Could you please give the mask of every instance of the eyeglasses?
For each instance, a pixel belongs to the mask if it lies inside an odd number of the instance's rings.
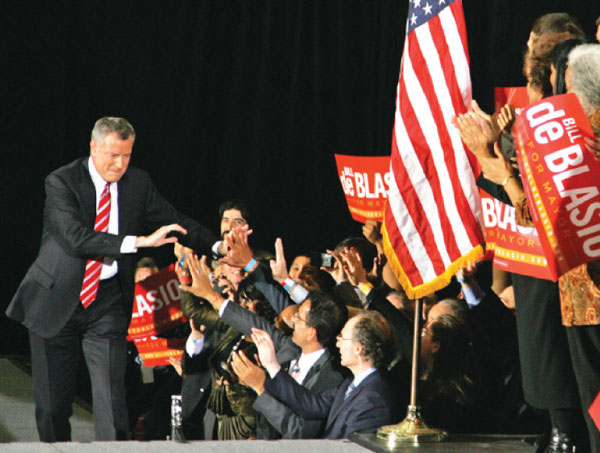
[[[341,335],[337,335],[336,338],[337,341],[344,341],[342,340],[354,341],[354,339],[352,338],[346,338]]]
[[[304,323],[308,325],[307,320],[303,318],[301,318],[298,314],[298,312],[294,312],[292,316],[293,319],[296,320],[300,320],[304,322]]]

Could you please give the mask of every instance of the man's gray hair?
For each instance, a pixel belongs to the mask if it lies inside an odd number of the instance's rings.
[[[600,44],[584,44],[576,47],[570,52],[568,60],[568,65],[570,69],[570,91],[575,93],[578,97],[586,113],[589,114],[591,109],[600,108]]]
[[[103,117],[96,121],[91,134],[91,140],[100,144],[107,134],[116,133],[122,141],[132,137],[135,142],[135,131],[132,125],[126,119],[118,117]]]

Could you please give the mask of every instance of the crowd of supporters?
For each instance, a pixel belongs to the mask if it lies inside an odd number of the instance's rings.
[[[273,252],[251,248],[250,205],[239,200],[221,205],[221,237],[228,254],[199,258],[192,250],[176,245],[177,269],[181,282],[183,312],[190,320],[183,360],[172,364],[181,376],[173,387],[183,396],[184,432],[189,439],[238,439],[345,438],[355,431],[369,431],[403,420],[409,400],[414,316],[423,318],[417,398],[422,417],[429,425],[455,433],[543,433],[537,443],[538,451],[600,451],[600,435],[587,410],[600,389],[600,317],[576,320],[566,306],[582,304],[573,293],[582,283],[567,273],[560,284],[515,274],[506,276],[492,271],[490,263],[471,263],[459,271],[449,286],[424,298],[423,312],[415,313],[414,304],[404,294],[385,257],[378,223],[366,222],[362,237],[342,238],[328,250],[306,252],[286,261],[283,239],[275,239]],[[600,133],[600,44],[588,44],[578,22],[567,14],[555,13],[540,17],[533,25],[522,65],[531,102],[566,92],[577,94],[598,138]],[[515,207],[518,224],[533,225],[526,197],[512,158],[516,152],[510,132],[517,113],[509,104],[490,116],[473,103],[471,112],[453,119],[464,141],[484,169],[477,184],[496,198]],[[586,308],[600,301],[595,284],[599,269],[591,262],[584,271],[592,286],[586,296]],[[161,428],[147,419],[145,438],[163,438],[168,431],[168,415]],[[590,152],[600,155],[598,142],[588,142]]]

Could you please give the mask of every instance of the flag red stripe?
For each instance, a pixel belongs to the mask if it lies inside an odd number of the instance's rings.
[[[433,163],[431,154],[424,151],[426,147],[425,135],[419,126],[412,104],[404,101],[401,105],[401,112],[405,125],[408,121],[415,126],[409,134],[413,143],[425,143],[420,149],[415,149],[416,156],[428,180],[422,184],[430,184],[443,231],[443,236],[446,249],[450,258],[458,252],[458,248],[454,239],[454,235],[445,210],[442,191],[438,175]],[[436,274],[443,273],[445,267],[438,249],[426,209],[418,213],[411,212],[414,222],[420,232],[427,250],[435,267]],[[413,198],[418,199],[416,192],[411,183],[408,172],[397,174],[395,164],[401,159],[392,159],[392,166],[396,180],[404,181],[404,185],[399,188],[407,205]],[[409,99],[406,90],[410,88],[401,83],[401,98]]]
[[[409,38],[408,52],[415,72],[428,103],[429,110],[438,129],[436,134],[435,130],[426,132],[415,128],[415,135],[410,135],[413,141],[426,143],[425,135],[435,135],[432,140],[439,139],[447,166],[449,160],[454,161],[452,144],[444,123],[444,117],[435,91],[434,84],[417,40]],[[428,182],[433,192],[435,203],[440,214],[441,224],[446,249],[452,261],[461,255],[444,202],[440,179],[427,146],[422,149],[416,150],[418,159],[428,178]],[[401,105],[402,118],[406,121],[407,113],[413,110],[413,106],[408,101]],[[405,99],[409,99],[406,90],[412,89],[405,84],[401,84]],[[450,173],[451,180],[456,181],[458,175]],[[460,192],[460,187],[454,187],[454,192]],[[437,18],[433,18],[429,22],[440,20]],[[415,117],[416,124],[416,115],[410,115]]]
[[[392,152],[391,167],[400,192],[406,206],[423,244],[426,252],[433,264],[436,274],[444,271],[445,267],[441,256],[437,247],[427,213],[416,193],[415,187],[410,182],[410,178],[407,170],[398,156],[398,147],[395,133],[392,139]],[[401,234],[395,221],[394,226],[390,231],[395,229]],[[415,273],[421,278],[420,272]],[[405,255],[410,256],[407,252]]]
[[[460,177],[456,164],[455,153],[467,153],[460,139],[455,143],[461,149],[455,149],[447,128],[444,114],[433,89],[433,83],[429,71],[420,71],[420,79],[437,126],[445,157],[446,166],[451,180],[458,182]],[[441,62],[446,84],[448,88],[455,112],[465,112],[465,107],[459,88],[448,48],[447,42],[444,38],[444,33],[438,16],[428,22],[433,40],[439,55],[445,56],[445,61]],[[477,244],[483,241],[480,229],[460,184],[455,184],[454,189],[454,202],[464,225],[468,226],[466,230],[469,240],[473,244]],[[426,62],[420,50],[413,53],[411,48],[411,60],[413,60],[413,66],[427,67]],[[450,256],[456,258],[462,255],[455,241],[453,247],[448,247]],[[452,230],[452,225],[447,225],[448,229]],[[440,201],[436,199],[437,205],[441,205]]]

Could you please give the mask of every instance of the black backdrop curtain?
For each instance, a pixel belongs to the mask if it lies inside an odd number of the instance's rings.
[[[137,130],[133,164],[149,171],[162,194],[182,211],[218,231],[217,208],[221,201],[236,197],[250,201],[254,207],[255,246],[271,250],[274,237],[283,237],[289,261],[299,250],[323,250],[349,235],[360,235],[360,227],[348,213],[336,174],[333,154],[388,155],[390,150],[395,94],[408,4],[407,0],[55,0],[5,0],[0,3],[0,85],[3,183],[0,187],[2,214],[2,313],[37,251],[41,231],[44,178],[50,171],[88,153],[89,134],[95,120],[104,115],[125,116]],[[464,0],[475,98],[490,109],[493,85],[522,85],[520,58],[532,19],[546,12],[566,10],[560,1]],[[0,353],[19,352],[26,348],[24,330],[0,315]],[[600,7],[596,1],[573,2],[566,11],[576,14],[592,37]]]

